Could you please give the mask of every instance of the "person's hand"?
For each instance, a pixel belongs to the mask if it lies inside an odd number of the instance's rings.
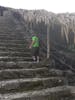
[[[31,46],[28,48],[31,49]]]

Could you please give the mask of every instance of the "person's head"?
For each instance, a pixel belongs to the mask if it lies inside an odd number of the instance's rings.
[[[38,33],[39,32],[34,32],[33,31],[32,36],[39,36]]]

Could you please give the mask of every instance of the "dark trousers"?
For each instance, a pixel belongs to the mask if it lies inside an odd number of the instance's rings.
[[[33,47],[32,50],[32,57],[33,55],[36,59],[37,61],[37,56],[39,56],[39,47]]]

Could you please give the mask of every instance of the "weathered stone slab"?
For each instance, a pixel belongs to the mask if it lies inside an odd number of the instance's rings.
[[[25,93],[24,92],[20,93],[16,93],[12,94],[14,93],[10,94],[11,93],[7,94],[1,95],[1,100],[71,100],[70,95],[71,97],[70,93],[70,89],[68,87],[64,86],[59,86],[57,87],[50,88],[39,90],[41,91],[33,91]]]
[[[30,78],[26,79],[18,79],[6,81],[1,81],[0,84],[0,93],[12,92],[16,92],[17,91],[18,92],[23,91],[36,90],[50,87],[54,87],[64,85],[64,78],[62,77],[51,77],[49,78],[32,78],[28,79]]]
[[[20,69],[15,69],[17,68],[13,69],[8,69],[0,70],[0,80],[4,80],[9,79],[7,80],[12,79],[26,78],[40,77],[50,77],[50,75],[49,71],[47,67],[44,67],[42,68],[28,69],[25,68],[24,70],[24,68]]]

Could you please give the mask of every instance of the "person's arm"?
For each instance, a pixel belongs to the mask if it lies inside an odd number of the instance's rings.
[[[29,47],[31,49],[33,44],[36,42],[33,40],[32,41]]]

